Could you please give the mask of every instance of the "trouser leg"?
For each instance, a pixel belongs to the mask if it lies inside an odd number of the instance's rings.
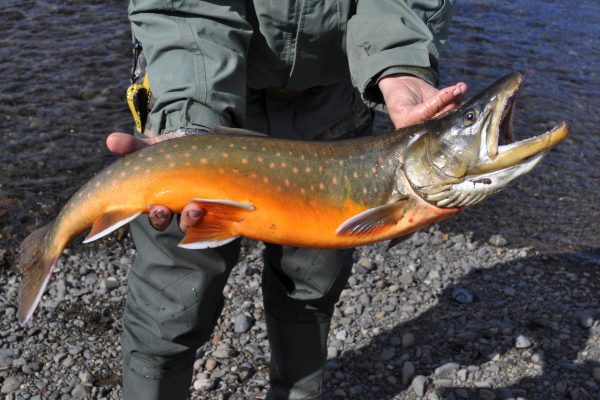
[[[215,249],[205,250],[195,250],[181,249],[176,246],[182,236],[175,219],[166,231],[158,232],[149,225],[146,217],[142,217],[130,225],[138,254],[129,273],[129,293],[123,319],[123,389],[125,399],[184,399],[188,396],[196,350],[209,339],[222,308],[223,300],[222,291],[231,270],[238,260],[240,240]]]
[[[267,245],[265,253],[265,268],[263,272],[263,294],[271,353],[270,378],[271,387],[268,399],[273,400],[288,399],[292,400],[309,399],[321,399],[322,378],[327,354],[327,339],[330,323],[334,308],[351,272],[353,249],[323,250]]]

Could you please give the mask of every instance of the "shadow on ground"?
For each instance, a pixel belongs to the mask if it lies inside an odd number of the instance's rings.
[[[402,364],[409,359],[416,368],[416,374],[429,377],[427,393],[435,393],[441,398],[491,398],[524,397],[528,399],[600,399],[600,392],[591,375],[593,364],[598,362],[598,322],[593,328],[584,328],[578,320],[578,313],[586,310],[595,313],[600,309],[598,297],[600,290],[600,266],[597,252],[594,258],[583,258],[574,253],[536,256],[498,264],[491,269],[477,270],[464,276],[459,282],[444,289],[437,305],[411,319],[377,335],[366,346],[345,352],[332,362],[334,373],[341,372],[350,386],[360,385],[362,392],[349,398],[386,400],[417,397],[411,387],[402,386]],[[406,349],[396,345],[394,359],[382,361],[382,350],[394,347],[393,342],[408,332],[414,333],[416,344]],[[452,361],[459,364],[461,369],[471,366],[464,381],[458,380],[458,370],[436,375],[435,368]],[[451,299],[456,288],[463,288],[475,295],[475,302],[468,304],[460,304]],[[531,348],[515,349],[515,338],[522,334],[531,340]],[[474,388],[475,381],[482,385],[486,380],[490,384],[490,388]],[[328,396],[333,399],[335,387]]]

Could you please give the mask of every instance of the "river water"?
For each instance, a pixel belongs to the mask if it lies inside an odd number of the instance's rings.
[[[600,63],[600,1],[582,0],[577,2],[514,0],[510,1],[459,1],[449,40],[441,59],[442,84],[450,84],[460,80],[467,82],[473,94],[508,72],[519,71],[526,75],[525,88],[517,105],[515,120],[516,135],[521,138],[542,133],[562,120],[571,121],[571,136],[553,151],[536,170],[503,192],[443,224],[443,230],[473,232],[475,239],[485,241],[494,233],[501,233],[511,245],[529,245],[546,252],[574,253],[599,262],[600,234],[600,79],[597,67]],[[115,158],[104,149],[104,135],[113,130],[129,130],[131,123],[124,98],[130,67],[130,35],[126,14],[127,2],[119,0],[4,0],[0,10],[0,173],[0,249],[11,249],[35,226],[49,221],[73,192],[96,171]]]

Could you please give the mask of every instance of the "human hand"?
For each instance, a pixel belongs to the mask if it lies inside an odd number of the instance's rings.
[[[420,123],[445,113],[458,106],[468,89],[464,82],[460,82],[452,86],[439,90],[420,78],[408,75],[392,75],[379,80],[379,87],[382,93],[391,119],[397,129],[410,125]]]
[[[177,137],[185,135],[181,133],[171,133],[150,138],[141,139],[129,134],[116,132],[110,134],[106,140],[106,146],[112,152],[120,155],[124,155],[148,146]],[[158,231],[164,231],[170,224],[173,214],[172,210],[163,205],[151,205],[149,212],[149,220],[151,225]],[[179,222],[180,230],[185,231],[190,227],[200,222],[204,213],[203,209],[195,203],[190,202],[183,208]]]

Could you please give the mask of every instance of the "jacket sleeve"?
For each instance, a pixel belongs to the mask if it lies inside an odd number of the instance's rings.
[[[245,19],[245,1],[229,1],[226,6],[203,1],[130,0],[129,15],[134,37],[141,42],[147,63],[147,72],[154,102],[146,125],[151,134],[160,134],[183,128],[211,128],[217,125],[244,127],[246,74],[246,58],[252,29]]]
[[[441,48],[446,40],[455,0],[358,0],[356,12],[349,21],[347,39],[347,50],[350,69],[353,82],[367,102],[382,104],[383,98],[377,86],[378,80],[385,76],[398,73],[405,73],[417,76],[436,86],[438,79],[438,59]]]

